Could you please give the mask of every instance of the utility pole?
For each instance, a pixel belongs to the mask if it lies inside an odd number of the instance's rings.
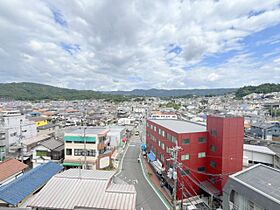
[[[84,164],[83,168],[86,169],[87,169],[86,156],[87,156],[86,141],[86,129],[88,128],[84,127],[84,133],[83,137],[84,141]]]
[[[182,147],[178,147],[178,143],[176,139],[176,146],[171,149],[173,154],[172,161],[173,159],[173,174],[172,176],[174,180],[173,193],[173,209],[176,210],[177,202],[176,196],[177,188],[177,177],[178,179],[177,170],[178,166],[177,165],[178,159],[177,161],[178,157],[178,152],[181,148]]]
[[[22,137],[23,139],[22,131],[23,133],[22,128],[22,120],[20,120],[20,131],[19,140],[18,144],[20,148],[19,151],[19,155],[21,158],[21,162],[24,162],[23,157],[23,150]]]

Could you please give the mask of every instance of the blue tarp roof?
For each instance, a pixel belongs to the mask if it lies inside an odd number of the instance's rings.
[[[155,154],[151,151],[152,152],[148,153],[148,157],[151,162],[152,162],[156,160]]]
[[[9,183],[5,185],[0,187],[0,199],[9,204],[15,206],[26,197],[38,189],[42,186],[51,178],[57,173],[63,169],[63,166],[60,165],[56,163],[50,162],[43,164],[27,172],[18,178]]]

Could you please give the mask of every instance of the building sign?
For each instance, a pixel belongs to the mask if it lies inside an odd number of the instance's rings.
[[[107,157],[100,158],[99,163],[100,169],[108,167],[110,164],[110,157],[109,156],[105,156]]]

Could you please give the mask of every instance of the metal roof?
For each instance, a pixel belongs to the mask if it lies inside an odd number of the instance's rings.
[[[15,206],[20,202],[26,197],[38,189],[47,182],[50,178],[63,169],[64,168],[60,165],[52,162],[47,162],[49,163],[43,164],[27,172],[18,178],[9,183],[5,185],[0,187],[0,199],[9,204]]]
[[[110,131],[106,128],[86,128],[85,130],[85,134],[88,135],[92,135],[103,134],[107,132],[108,131]],[[69,131],[65,132],[65,135],[73,134],[75,135],[79,135],[83,136],[84,134],[84,128],[79,129],[76,128],[72,130],[67,130]]]
[[[231,176],[230,177],[242,184],[267,197],[277,202],[278,203],[280,203],[280,170],[260,164],[251,167],[243,171],[237,173]]]
[[[134,185],[122,184],[114,184],[111,179],[115,172],[111,171],[86,170],[80,169],[71,169],[54,176],[38,194],[34,198],[30,203],[29,206],[39,208],[64,209],[75,209],[79,208],[92,209],[136,209],[136,191]]]
[[[153,119],[155,120],[150,120],[150,121],[168,129],[173,131],[177,133],[188,133],[205,132],[206,130],[206,126],[197,123],[185,121],[180,120],[164,119],[159,119],[157,120]]]
[[[277,154],[276,153],[272,151],[272,150],[265,146],[253,145],[248,144],[244,144],[244,150],[248,151],[252,151],[260,153],[268,154],[273,155]]]

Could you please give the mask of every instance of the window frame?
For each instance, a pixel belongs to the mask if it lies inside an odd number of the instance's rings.
[[[182,145],[187,145],[190,144],[190,138],[185,138],[181,140]],[[187,143],[184,142],[184,141],[187,141]],[[188,141],[187,140],[188,140]]]
[[[198,158],[205,158],[206,156],[206,152],[199,152],[198,154]]]
[[[206,137],[199,137],[198,140],[198,142],[202,144],[202,143],[206,143]],[[203,141],[200,140],[203,139]]]
[[[190,154],[188,153],[184,154],[182,154],[181,157],[181,161],[188,160],[190,159]],[[187,158],[183,158],[183,156],[189,157]]]

